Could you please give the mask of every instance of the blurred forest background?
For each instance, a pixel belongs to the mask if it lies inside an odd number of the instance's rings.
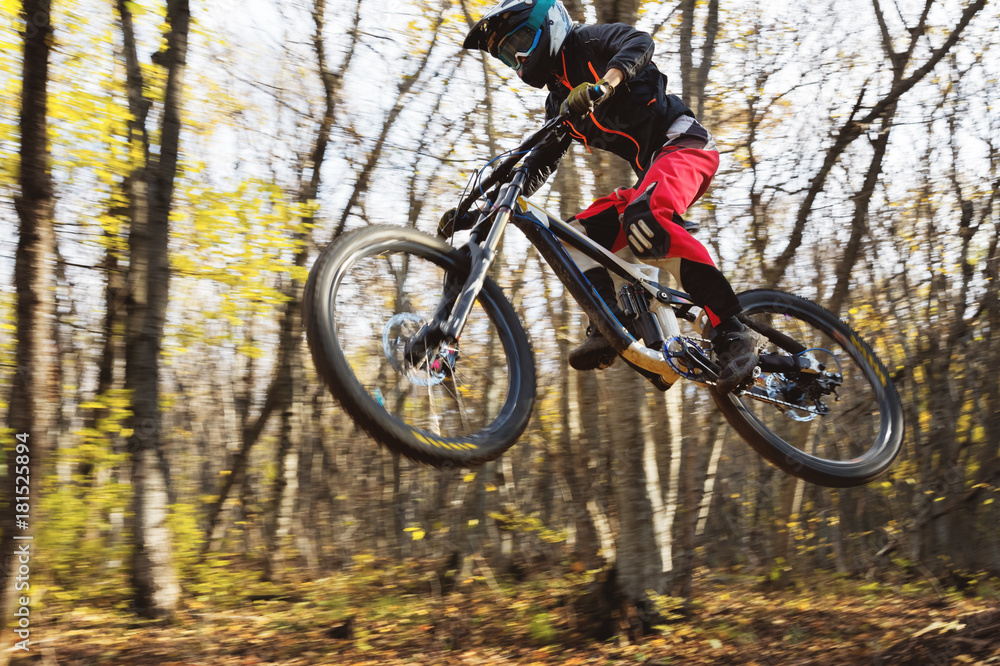
[[[564,360],[587,324],[538,255],[509,240],[495,272],[527,325],[539,366],[539,404],[528,432],[502,459],[473,470],[424,468],[381,449],[356,428],[318,382],[303,340],[299,298],[316,249],[362,224],[395,223],[433,232],[441,212],[453,206],[470,173],[538,125],[545,97],[481,54],[460,50],[462,36],[490,4],[479,0],[312,0],[190,3],[183,0],[1,0],[0,7],[0,406],[4,415],[3,562],[14,553],[15,433],[30,434],[33,614],[71,618],[73,606],[157,619],[246,596],[259,584],[332,587],[363,569],[376,581],[428,581],[428,598],[473,585],[500,595],[509,579],[575,576],[581,590],[603,591],[607,613],[634,629],[663,596],[683,616],[719,576],[748,577],[777,590],[820,580],[903,581],[942,598],[954,590],[996,600],[1000,570],[1000,106],[1000,12],[985,0],[821,0],[813,2],[565,0],[576,21],[631,22],[655,36],[657,65],[715,136],[724,160],[713,187],[690,215],[736,289],[773,285],[818,301],[844,318],[876,347],[904,398],[907,426],[905,449],[889,474],[862,489],[830,490],[805,484],[764,464],[724,423],[705,393],[682,385],[663,395],[622,365],[602,373],[575,373]],[[632,176],[616,159],[576,146],[537,200],[566,217]],[[345,591],[326,617],[350,635],[352,617],[364,615]],[[12,618],[12,576],[2,569],[0,614]],[[535,614],[527,620],[534,638],[548,635]]]

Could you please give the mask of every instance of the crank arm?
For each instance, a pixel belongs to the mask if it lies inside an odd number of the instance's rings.
[[[701,370],[707,375],[706,379],[713,382],[717,380],[720,369],[715,363],[705,356],[703,352],[697,346],[693,345],[685,339],[681,338],[680,341],[685,360],[691,363]]]

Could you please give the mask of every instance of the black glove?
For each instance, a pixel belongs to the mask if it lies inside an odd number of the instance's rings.
[[[456,208],[452,208],[443,214],[439,222],[437,233],[440,238],[449,238],[459,231],[471,229],[478,220],[478,215],[470,211],[466,211],[459,219],[455,220]]]
[[[606,80],[602,79],[595,84],[581,83],[572,89],[561,106],[560,113],[569,112],[578,116],[582,116],[592,111],[596,103],[601,103],[613,94],[614,88]],[[596,90],[600,93],[595,102],[592,98],[591,91]]]

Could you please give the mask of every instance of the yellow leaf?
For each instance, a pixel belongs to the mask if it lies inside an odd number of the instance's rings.
[[[420,540],[424,538],[425,534],[424,530],[416,529],[418,530],[414,530],[412,536],[413,540]]]

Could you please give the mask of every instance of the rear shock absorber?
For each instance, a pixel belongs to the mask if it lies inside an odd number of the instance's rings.
[[[636,328],[646,347],[657,351],[662,350],[665,342],[663,333],[657,317],[648,307],[648,295],[644,292],[637,289],[631,284],[624,284],[621,288],[619,295],[619,301],[626,316],[633,318],[636,324]]]

